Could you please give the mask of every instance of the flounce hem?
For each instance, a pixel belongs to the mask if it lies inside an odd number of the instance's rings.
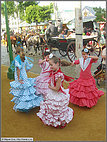
[[[86,81],[79,79],[75,80],[74,82],[70,83],[69,88],[69,92],[70,96],[77,97],[75,98],[82,99],[93,99],[98,97],[104,95],[104,92],[100,90],[99,91],[96,87],[95,81],[92,77],[91,80],[91,84],[89,79],[89,82],[88,80]]]
[[[102,95],[98,96],[97,98],[91,99],[80,98],[72,96],[70,96],[70,102],[73,104],[75,104],[81,107],[85,107],[85,106],[89,108],[90,108],[96,105],[97,103],[97,102]]]
[[[16,110],[24,112],[31,110],[33,108],[40,106],[40,104],[43,100],[42,96],[38,96],[37,98],[32,100],[26,101],[20,101],[18,97],[14,97],[11,101],[15,103],[14,107],[12,108],[16,111],[18,111]]]
[[[24,84],[19,83],[21,82],[15,81],[10,82],[10,84],[11,88],[20,89],[25,89],[32,86],[33,84],[34,86],[35,78],[28,78],[28,79],[24,81],[23,80]]]
[[[37,116],[42,120],[45,125],[49,125],[55,127],[60,126],[63,122],[68,123],[73,119],[73,115],[74,113],[72,109],[68,107],[66,112],[64,112],[64,111],[59,113],[59,116],[57,113],[56,116],[52,114],[47,113],[44,109],[44,111],[39,111],[39,113],[37,113]]]

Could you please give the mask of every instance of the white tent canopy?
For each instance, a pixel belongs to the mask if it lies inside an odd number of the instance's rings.
[[[30,26],[32,25],[28,23],[25,22],[27,21],[25,21],[21,23],[20,22],[19,27]]]

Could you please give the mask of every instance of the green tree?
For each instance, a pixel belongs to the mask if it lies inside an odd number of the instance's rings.
[[[14,16],[14,11],[17,15],[18,17],[20,14],[20,19],[24,21],[25,19],[24,11],[25,11],[27,6],[28,7],[31,5],[38,5],[39,2],[35,1],[20,1],[16,0],[18,1],[7,1],[7,7],[8,17],[12,16],[13,18]],[[1,5],[1,14],[4,16],[5,15],[4,10],[4,2],[2,2]],[[16,3],[15,2],[17,2],[17,6]]]
[[[34,5],[30,5],[30,6],[26,8],[26,17],[25,15],[26,19],[25,17],[27,23],[37,22],[35,23],[43,22],[47,20],[50,20],[51,18],[51,13],[53,13],[53,4],[52,3],[49,5],[45,6],[41,7],[43,6]]]
[[[20,18],[23,22],[25,19],[25,12],[26,8],[30,6],[30,5],[34,6],[32,5],[38,5],[39,2],[35,1],[23,1],[25,2],[21,1],[23,2],[19,1],[18,0],[19,5],[18,3],[18,7]]]
[[[102,17],[104,17],[105,19],[106,15],[106,10],[101,8],[102,7],[97,8],[96,6],[95,8],[93,8],[96,13],[95,15],[96,17],[95,21],[97,22],[100,21],[98,22],[105,21]]]
[[[15,4],[14,1],[7,1],[7,9],[8,17],[13,16],[14,17],[15,8]],[[1,13],[4,17],[5,13],[4,8],[4,3],[1,3]]]

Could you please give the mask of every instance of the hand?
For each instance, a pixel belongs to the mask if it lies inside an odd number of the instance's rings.
[[[52,86],[49,84],[48,88],[49,87],[51,90]]]
[[[27,72],[31,69],[27,70],[25,71]]]
[[[71,62],[71,66],[74,66],[74,64],[75,63]]]
[[[18,81],[22,84],[24,84],[23,81],[23,80]]]

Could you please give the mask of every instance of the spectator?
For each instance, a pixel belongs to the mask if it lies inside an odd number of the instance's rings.
[[[88,28],[84,27],[84,30],[83,30],[86,36],[87,30],[87,29]]]
[[[73,34],[73,30],[72,29],[68,31],[67,37],[71,37]]]
[[[61,33],[59,36],[59,38],[65,39],[65,35],[64,37],[65,34],[65,31],[63,29]]]
[[[68,32],[68,31],[66,27],[64,28],[65,34],[66,36]]]
[[[58,33],[59,35],[61,33],[63,25],[61,21],[61,19],[58,19],[57,25]]]
[[[56,35],[55,31],[55,27],[52,23],[52,21],[49,21],[49,25],[47,29],[46,30],[45,35],[46,33],[46,40],[49,40],[51,36],[52,37]]]

